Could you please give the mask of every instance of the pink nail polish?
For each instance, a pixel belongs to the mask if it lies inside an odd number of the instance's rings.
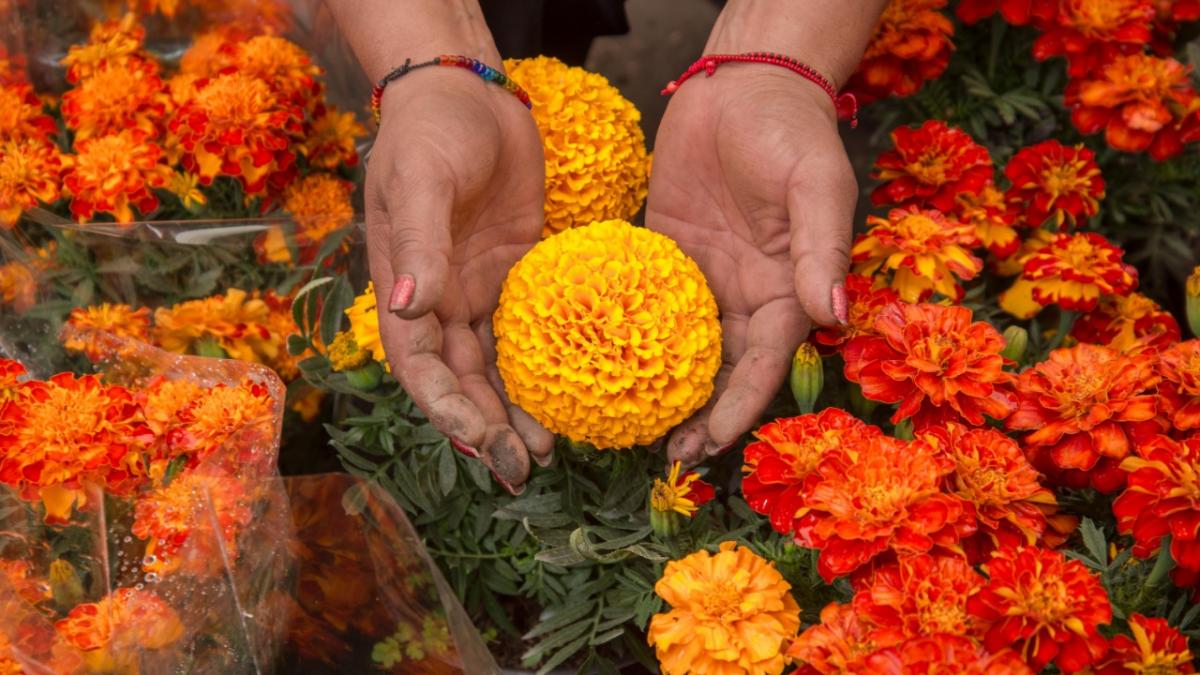
[[[844,284],[838,283],[832,287],[832,305],[833,313],[839,324],[844,326],[848,324],[848,299],[846,293]]]
[[[449,439],[453,447],[462,454],[473,459],[477,459],[480,457],[480,453],[475,449],[466,445],[454,437],[450,437]]]
[[[397,278],[389,299],[389,309],[392,311],[397,311],[405,309],[411,301],[415,290],[415,280],[413,276],[405,274]]]

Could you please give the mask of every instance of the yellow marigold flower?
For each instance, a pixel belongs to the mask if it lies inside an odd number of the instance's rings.
[[[310,124],[300,150],[311,166],[332,171],[340,166],[357,166],[359,159],[356,146],[356,139],[366,134],[366,129],[358,122],[353,113],[340,111],[332,106],[323,106],[314,117]]]
[[[691,471],[681,474],[682,464],[677,460],[672,466],[667,479],[655,478],[652,487],[650,501],[652,510],[662,513],[674,512],[687,517],[693,516],[701,505],[711,500],[714,496],[713,487],[702,480],[697,472]]]
[[[159,200],[150,188],[163,187],[172,173],[163,161],[161,149],[146,137],[145,131],[133,130],[103,137],[77,141],[73,167],[64,174],[63,182],[65,195],[71,198],[70,211],[81,222],[87,222],[99,212],[111,213],[120,224],[134,221],[134,208],[142,214],[149,214],[159,207]]]
[[[331,364],[331,369],[336,372],[340,372],[359,368],[369,363],[371,359],[371,354],[359,348],[352,334],[348,332],[339,332],[329,346],[327,352],[327,357]]]
[[[124,61],[111,61],[103,63],[91,74],[62,96],[62,113],[66,125],[76,132],[76,140],[84,140],[114,134],[126,129],[139,129],[154,138],[160,133],[169,98],[157,64],[148,60],[131,58]]]
[[[880,271],[895,271],[891,284],[905,303],[916,303],[926,299],[935,292],[954,301],[959,300],[964,292],[958,280],[971,280],[982,271],[983,263],[970,252],[978,243],[974,226],[946,216],[936,210],[922,210],[914,207],[906,209],[893,209],[886,218],[868,216],[869,231],[858,238],[852,249],[853,273],[870,276]]]
[[[267,325],[270,319],[270,309],[261,298],[250,296],[245,290],[230,289],[224,294],[202,299],[182,302],[170,308],[157,308],[154,317],[154,340],[164,350],[182,354],[193,353],[202,340],[214,340],[231,358],[264,364],[263,354],[274,351],[271,333]]]
[[[647,193],[647,156],[639,111],[600,75],[567,65],[550,56],[504,62],[509,75],[529,93],[534,117],[542,137],[546,163],[545,203],[545,236],[573,227],[610,219],[630,219],[639,211]]]
[[[668,563],[654,589],[672,608],[651,618],[647,641],[655,648],[662,671],[668,675],[683,675],[687,673],[745,673],[753,675],[778,675],[785,667],[784,649],[800,628],[799,607],[790,592],[790,586],[772,564],[748,549],[729,541],[721,543],[719,552],[714,555],[702,550]]]
[[[207,203],[207,198],[200,189],[198,177],[194,174],[184,171],[178,171],[172,173],[170,178],[166,185],[167,190],[178,197],[182,205],[189,210],[195,209]]]
[[[354,219],[354,210],[350,200],[355,185],[326,173],[313,173],[291,184],[284,192],[282,198],[283,209],[297,222],[297,244],[302,247],[320,243],[330,234],[349,225]]]
[[[55,145],[40,140],[24,139],[0,142],[0,225],[9,230],[15,225],[24,211],[41,203],[50,204],[57,200],[60,194],[62,172],[67,163]]]
[[[214,65],[219,73],[228,68],[235,68],[241,73],[260,79],[269,84],[276,93],[307,109],[312,109],[322,98],[322,86],[318,78],[323,73],[305,50],[285,38],[273,35],[259,35],[246,40],[228,41],[218,50]]]
[[[374,360],[387,364],[386,355],[380,333],[375,294],[372,283],[369,283],[363,293],[357,296],[351,306],[346,309],[345,313],[350,323],[350,333],[359,349],[370,353]]]
[[[44,113],[44,105],[33,90],[31,85],[21,80],[0,85],[0,141],[22,140],[28,138],[47,140],[58,131],[53,119]]]
[[[666,236],[615,219],[568,230],[540,242],[511,269],[504,284],[494,321],[499,371],[510,399],[551,431],[600,448],[619,448],[652,442],[695,412],[713,393],[713,379],[720,364],[721,332],[716,303],[698,266]]]
[[[69,333],[63,344],[69,350],[83,352],[92,360],[98,360],[104,352],[91,336],[91,331],[101,331],[120,337],[148,341],[150,328],[149,309],[142,307],[135,310],[130,305],[104,303],[88,307],[72,309],[66,324],[81,331]]]
[[[96,23],[92,28],[88,42],[81,45],[72,45],[61,62],[67,69],[67,81],[74,84],[94,74],[103,63],[121,63],[133,57],[144,59],[148,56],[144,50],[145,31],[135,14],[127,13],[122,18]]]
[[[299,415],[303,422],[312,422],[320,413],[322,404],[325,398],[325,391],[316,387],[305,385],[300,392],[290,404],[290,409]]]

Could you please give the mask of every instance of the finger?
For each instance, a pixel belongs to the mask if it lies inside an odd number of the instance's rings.
[[[553,458],[554,442],[554,434],[546,429],[525,411],[510,401],[496,365],[495,341],[492,322],[488,319],[477,326],[476,332],[483,354],[483,360],[486,365],[487,379],[505,405],[510,423],[524,443],[531,457],[542,467],[549,465]]]
[[[788,209],[791,228],[791,256],[794,267],[796,294],[805,313],[816,323],[827,326],[846,322],[846,304],[843,283],[848,270],[854,214],[858,191],[852,168],[839,141],[835,140],[836,146],[821,154],[806,163],[803,172],[794,178],[788,193]]]
[[[714,406],[709,420],[708,431],[712,445],[708,447],[714,453],[734,442],[744,433],[754,426],[779,390],[787,374],[792,356],[802,340],[807,336],[810,324],[798,302],[792,296],[775,300],[761,307],[752,315],[747,326],[745,352],[737,359],[726,388]]]
[[[451,238],[450,234],[453,191],[450,181],[440,179],[435,172],[412,172],[402,169],[395,172],[390,180],[382,183],[376,198],[381,199],[385,225],[374,229],[375,246],[386,251],[392,274],[390,279],[382,280],[381,290],[385,291],[386,302],[379,306],[403,318],[414,318],[432,311],[439,303],[445,291],[450,268]],[[416,163],[418,158],[411,158],[407,165],[433,167],[437,162]],[[368,239],[372,238],[372,228],[368,228]]]
[[[695,466],[712,454],[718,454],[722,447],[714,445],[709,436],[708,427],[714,405],[723,392],[733,371],[733,364],[726,363],[721,366],[716,377],[713,396],[704,406],[674,430],[667,445],[667,457],[669,462],[679,461],[686,469]]]

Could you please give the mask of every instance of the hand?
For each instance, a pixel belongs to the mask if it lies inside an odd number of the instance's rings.
[[[711,402],[677,429],[668,443],[668,456],[690,465],[721,452],[755,424],[786,378],[792,356],[814,322],[823,325],[837,324],[833,297],[840,290],[844,322],[845,295],[840,289],[846,273],[857,188],[853,173],[839,136],[834,106],[822,89],[794,74],[765,65],[726,64],[710,78],[701,74],[689,80],[674,94],[658,131],[646,216],[647,226],[671,237],[700,265],[717,299],[722,318],[723,360]]]
[[[508,400],[495,366],[495,345],[491,321],[505,276],[514,263],[539,240],[543,225],[544,162],[538,131],[528,112],[512,95],[464,70],[432,67],[410,73],[389,86],[382,103],[382,123],[369,164],[366,186],[367,251],[378,302],[381,334],[394,375],[436,427],[450,437],[460,451],[479,457],[510,492],[519,493],[528,475],[530,454],[543,465],[551,459],[553,436]]]

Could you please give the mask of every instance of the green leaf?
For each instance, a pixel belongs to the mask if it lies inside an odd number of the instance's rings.
[[[447,447],[442,450],[439,458],[438,477],[439,487],[443,496],[449,496],[453,490],[457,482],[458,475],[457,470],[457,463],[454,455],[455,453]]]
[[[547,638],[523,654],[521,658],[522,662],[532,664],[539,663],[546,654],[582,636],[585,643],[588,636],[586,634],[590,627],[590,621],[584,620],[577,623],[570,625]]]
[[[544,549],[535,555],[535,560],[548,564],[557,565],[563,567],[568,567],[586,562],[587,558],[582,555],[571,546],[560,546]]]
[[[540,622],[530,631],[521,637],[525,640],[531,640],[556,631],[567,626],[588,615],[596,606],[596,600],[589,600],[578,604],[566,606],[544,621]]]
[[[1085,547],[1095,562],[1099,563],[1102,568],[1106,567],[1107,555],[1107,545],[1104,533],[1090,518],[1084,518],[1081,523],[1080,528],[1080,533]]]
[[[349,488],[343,495],[342,500],[342,505],[347,515],[356,516],[362,513],[365,508],[369,495],[368,485],[363,481]]]
[[[345,309],[353,303],[355,297],[353,291],[345,277],[339,277],[326,295],[321,309],[320,326],[320,333],[322,341],[327,345],[331,343],[342,324]]]
[[[289,354],[293,356],[298,356],[308,351],[311,347],[311,342],[301,335],[295,334],[287,336],[287,349]]]
[[[311,334],[311,325],[308,320],[309,316],[306,312],[309,296],[314,290],[334,281],[335,277],[327,276],[312,280],[303,286],[297,293],[293,300],[292,309],[292,314],[295,325],[306,335]]]
[[[538,671],[538,675],[544,675],[560,665],[576,654],[581,648],[587,644],[589,636],[584,635],[565,646],[557,652],[548,660],[543,665]]]

